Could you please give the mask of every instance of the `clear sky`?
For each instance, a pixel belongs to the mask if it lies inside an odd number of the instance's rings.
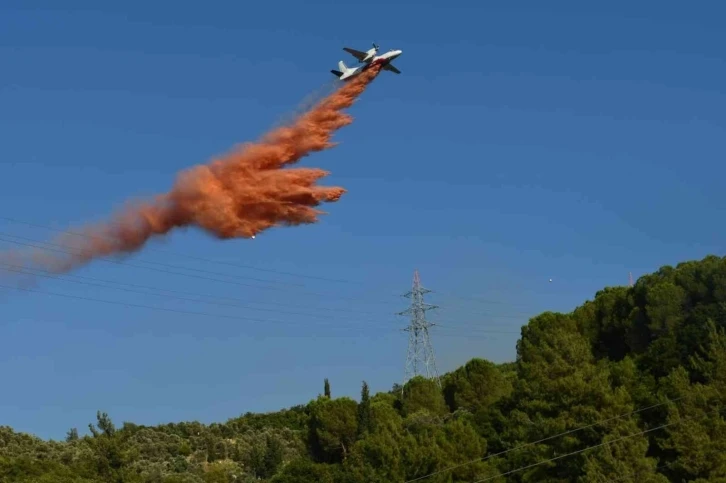
[[[386,390],[403,378],[406,320],[392,314],[406,308],[405,292],[417,267],[425,286],[436,291],[426,300],[440,305],[432,337],[441,373],[476,357],[513,361],[519,328],[530,315],[546,309],[571,310],[606,285],[619,285],[666,264],[722,253],[726,140],[726,39],[723,2],[588,2],[479,2],[475,1],[299,2],[177,2],[5,1],[0,15],[0,249],[51,240],[55,230],[103,219],[129,199],[167,191],[179,170],[206,161],[241,142],[252,141],[295,111],[308,95],[330,82],[338,60],[354,63],[341,47],[403,49],[395,64],[403,74],[382,73],[350,111],[356,122],[335,134],[340,146],[304,159],[302,165],[323,167],[333,173],[323,182],[350,190],[317,225],[270,230],[252,240],[217,241],[193,230],[178,233],[119,264],[97,262],[58,280],[42,279],[31,291],[0,290],[0,425],[59,439],[70,426],[84,431],[100,409],[115,420],[151,424],[178,420],[223,421],[247,411],[275,410],[315,398],[329,377],[334,395],[358,396],[362,379],[375,391]],[[148,307],[200,313],[177,313]]]

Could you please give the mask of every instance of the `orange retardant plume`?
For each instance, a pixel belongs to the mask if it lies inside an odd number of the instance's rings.
[[[327,175],[326,171],[314,168],[286,168],[308,154],[333,147],[331,136],[337,130],[351,123],[353,117],[340,111],[351,105],[381,70],[376,66],[355,77],[292,122],[268,133],[258,142],[244,144],[234,151],[206,165],[198,165],[180,173],[171,191],[139,205],[130,206],[107,222],[97,226],[87,227],[79,232],[85,236],[65,235],[52,243],[64,246],[68,253],[62,253],[37,250],[20,258],[16,255],[0,256],[0,261],[30,263],[52,272],[65,272],[103,256],[134,252],[142,248],[150,238],[166,234],[175,228],[196,226],[221,239],[251,237],[271,227],[315,223],[323,212],[314,208],[323,202],[336,202],[346,191],[340,187],[324,187],[316,185],[317,180]]]

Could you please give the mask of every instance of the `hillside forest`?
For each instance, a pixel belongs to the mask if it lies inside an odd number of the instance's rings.
[[[0,481],[23,483],[227,483],[268,482],[272,483],[513,482],[660,482],[726,483],[726,273],[726,258],[712,256],[665,267],[640,278],[632,287],[607,287],[570,313],[545,312],[534,317],[522,328],[515,361],[498,365],[478,357],[442,377],[440,386],[422,377],[372,396],[363,381],[359,398],[336,397],[334,382],[321,381],[321,395],[306,404],[267,414],[245,414],[222,423],[183,422],[149,427],[126,422],[117,425],[108,414],[99,411],[85,436],[70,428],[64,441],[47,441],[0,426]]]

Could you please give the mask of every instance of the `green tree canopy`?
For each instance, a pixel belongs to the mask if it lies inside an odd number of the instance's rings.
[[[496,363],[477,357],[441,377],[441,383],[417,376],[402,386],[373,394],[365,381],[360,388],[360,403],[348,397],[331,397],[329,380],[325,379],[323,394],[306,404],[264,414],[243,413],[223,423],[203,424],[195,421],[146,426],[125,422],[117,426],[107,413],[99,411],[85,436],[72,428],[61,441],[48,441],[0,426],[0,481],[27,483],[253,483],[400,483],[422,477],[421,483],[506,482],[607,482],[612,481],[726,483],[726,302],[726,258],[711,256],[644,274],[633,287],[605,287],[570,313],[545,312],[531,318],[521,331],[514,361]]]

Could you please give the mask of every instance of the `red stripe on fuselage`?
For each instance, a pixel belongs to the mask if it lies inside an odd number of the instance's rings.
[[[349,80],[370,68],[375,65],[384,65],[390,63],[391,59],[387,58],[380,59],[380,58],[366,64],[360,68],[352,75],[342,80],[346,81]]]
[[[373,61],[372,61],[364,66],[363,67],[360,72],[364,71],[375,65],[380,65],[390,63],[390,59],[386,58],[380,59],[380,58]]]

